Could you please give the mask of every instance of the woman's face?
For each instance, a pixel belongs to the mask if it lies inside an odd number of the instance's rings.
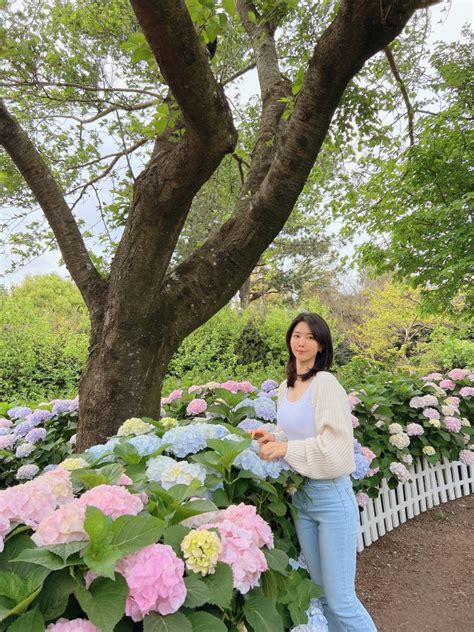
[[[322,346],[317,342],[313,335],[309,326],[306,322],[302,321],[297,324],[293,330],[290,341],[291,350],[300,364],[307,368],[312,368],[316,357],[317,353],[322,350]]]

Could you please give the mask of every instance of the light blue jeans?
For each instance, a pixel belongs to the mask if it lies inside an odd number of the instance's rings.
[[[293,505],[298,510],[295,525],[301,550],[308,567],[311,579],[322,588],[321,601],[324,613],[328,622],[329,632],[376,632],[376,628],[369,614],[357,597],[355,591],[356,552],[359,523],[359,511],[352,488],[350,477],[346,475],[333,479],[307,479],[303,486],[293,495]]]

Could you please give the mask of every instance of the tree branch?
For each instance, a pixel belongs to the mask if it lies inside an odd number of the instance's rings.
[[[200,42],[184,0],[131,0],[131,4],[164,77],[180,108],[189,133],[207,143],[211,139],[214,146],[218,145],[231,152],[236,141],[236,134],[228,104],[223,89],[217,82],[210,67],[208,57],[203,46]]]
[[[249,275],[261,253],[273,240],[283,227],[305,183],[327,133],[332,117],[348,83],[362,67],[366,60],[381,50],[399,34],[415,10],[421,6],[421,0],[343,0],[335,19],[322,35],[314,50],[304,81],[282,141],[277,148],[269,169],[256,190],[247,191],[237,202],[234,214],[206,243],[183,262],[166,278],[161,291],[163,300],[168,309],[175,309],[179,317],[178,327],[181,335],[185,336],[205,321],[229,300]],[[247,9],[248,3],[238,0],[238,6]],[[262,77],[265,88],[267,79]],[[275,77],[274,69],[270,76]]]
[[[78,286],[91,313],[91,317],[98,316],[102,310],[107,284],[100,276],[90,258],[73,215],[58,185],[41,156],[24,130],[8,111],[3,101],[0,99],[0,143],[8,153],[38,201],[53,231],[69,272]]]
[[[392,73],[400,89],[406,107],[408,120],[408,131],[411,146],[414,146],[415,142],[414,135],[414,110],[409,98],[408,92],[401,76],[399,72],[392,52],[390,47],[387,46],[383,49]]]

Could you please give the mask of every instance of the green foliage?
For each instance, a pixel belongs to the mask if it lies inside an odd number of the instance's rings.
[[[48,399],[76,394],[79,380],[87,355],[89,332],[89,323],[84,303],[74,284],[53,274],[28,278],[19,286],[0,292],[0,392],[3,399],[22,401]]]
[[[358,249],[362,264],[379,273],[393,271],[396,278],[420,289],[425,307],[434,312],[471,315],[474,311],[474,296],[472,288],[474,237],[472,226],[472,149],[474,141],[472,126],[472,96],[473,60],[468,43],[454,43],[449,45],[439,44],[430,59],[436,77],[429,77],[429,87],[436,95],[418,104],[422,114],[417,117],[415,145],[405,148],[401,136],[378,157],[363,159],[336,213],[346,221],[346,234],[362,229],[370,236]],[[439,100],[443,103],[442,111],[437,111]]]

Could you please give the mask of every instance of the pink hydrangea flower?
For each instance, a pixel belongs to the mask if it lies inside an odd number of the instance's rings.
[[[106,515],[114,519],[124,515],[136,515],[143,510],[143,504],[142,500],[125,489],[122,486],[102,484],[92,488],[84,493],[77,501],[80,506],[84,506],[91,505],[98,508]]]
[[[437,372],[433,372],[428,375],[423,377],[422,379],[425,381],[429,381],[440,380],[443,378],[442,374]]]
[[[462,426],[461,421],[459,418],[454,417],[450,416],[446,416],[444,419],[444,423],[447,430],[455,433],[459,432]]]
[[[455,382],[451,380],[447,379],[445,379],[441,381],[439,385],[440,387],[441,388],[445,390],[454,390],[454,389],[456,386]]]
[[[353,429],[357,428],[360,424],[360,423],[358,419],[355,415],[352,414],[351,416],[352,426]]]
[[[373,460],[376,456],[374,452],[364,445],[361,449],[361,452],[370,465]]]
[[[370,499],[367,493],[361,491],[356,494],[356,498],[357,502],[360,507],[364,507],[368,504]]]
[[[450,379],[455,381],[462,380],[470,373],[467,369],[455,368],[448,372],[448,374],[447,374]]]
[[[206,401],[202,399],[197,398],[188,403],[186,410],[187,414],[191,415],[195,415],[199,414],[203,412],[207,409],[207,405]]]
[[[243,594],[247,593],[250,589],[258,585],[261,574],[266,571],[268,567],[265,556],[260,549],[256,546],[252,535],[249,530],[241,528],[228,519],[215,524],[203,525],[199,529],[212,528],[217,528],[223,545],[222,551],[219,555],[219,560],[230,565],[232,569],[233,579],[233,586]]]
[[[37,485],[46,485],[52,491],[56,498],[57,505],[60,506],[70,502],[74,499],[72,485],[70,478],[71,472],[61,468],[60,468],[44,473],[29,483],[26,484],[34,489]]]
[[[409,436],[419,436],[423,434],[424,434],[424,430],[423,426],[417,423],[411,423],[407,425],[406,431]]]
[[[267,546],[269,548],[273,548],[274,544],[273,539],[273,534],[270,527],[265,520],[258,515],[255,506],[242,503],[238,505],[232,505],[219,513],[218,522],[229,520],[238,527],[248,530],[251,534],[252,540],[257,547]]]
[[[459,393],[461,397],[469,397],[474,395],[474,387],[473,387],[466,386],[461,388]],[[1,436],[0,438],[1,440]]]
[[[0,418],[0,428],[10,428],[12,425],[12,421],[8,419],[4,418]]]
[[[130,477],[123,473],[118,479],[115,484],[121,486],[125,486],[132,485],[133,483],[132,479]]]
[[[125,612],[135,621],[141,621],[149,612],[156,611],[163,615],[167,615],[176,612],[184,603],[186,596],[186,587],[183,579],[184,569],[184,562],[178,558],[173,550],[169,545],[153,544],[143,548],[119,561],[117,569],[125,578],[129,588],[129,593],[126,601]]]
[[[68,504],[63,505],[40,522],[32,538],[37,546],[43,546],[59,544],[77,541],[83,541],[87,540],[87,535],[84,529],[84,522],[86,507],[80,505],[76,499]]]
[[[367,474],[366,477],[371,477],[378,473],[380,471],[380,467],[375,467],[377,468],[370,469]]]
[[[57,504],[57,500],[52,490],[47,485],[35,484],[33,487],[32,483],[26,483],[14,486],[0,491],[0,515],[7,519],[13,523],[25,524],[31,527],[37,527],[40,522],[55,511]]]
[[[249,393],[254,391],[254,388],[252,384],[248,381],[243,381],[239,383],[239,391],[246,393]]]
[[[239,390],[239,384],[237,381],[229,380],[225,382],[220,384],[220,387],[233,393],[237,393]]]
[[[84,619],[80,619],[68,620],[64,618],[60,618],[56,623],[51,624],[46,628],[46,632],[101,632],[100,629],[90,622]]]
[[[474,464],[474,451],[468,450],[469,449],[465,449],[460,451],[459,457],[459,461],[464,464],[469,466],[473,466]]]
[[[474,373],[470,373],[467,377],[469,380],[469,381],[474,382]]]
[[[438,399],[433,395],[428,394],[423,396],[416,396],[412,398],[409,403],[410,407],[415,408],[423,408],[429,406],[434,406],[438,405]]]
[[[440,415],[439,411],[433,408],[428,408],[424,409],[422,414],[429,419],[434,419],[438,420],[440,419]]]
[[[460,403],[460,398],[455,396],[448,396],[445,401],[447,405],[452,406],[456,408],[458,408]]]
[[[188,393],[191,394],[196,392],[200,392],[203,388],[203,386],[197,385],[193,385],[188,388]]]
[[[361,403],[361,400],[357,397],[355,392],[354,391],[350,393],[349,392],[348,397],[351,410],[353,410],[357,405]]]
[[[0,435],[0,449],[8,449],[12,447],[18,438],[16,435],[12,434],[8,434],[4,435]]]
[[[4,547],[4,539],[3,541],[4,536],[8,534],[11,529],[11,525],[9,520],[4,516],[0,514],[0,553],[3,551]]]

